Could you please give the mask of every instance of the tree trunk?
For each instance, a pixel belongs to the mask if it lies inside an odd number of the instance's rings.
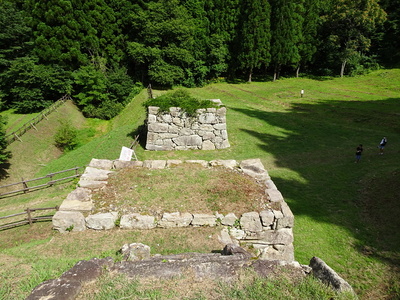
[[[296,78],[300,77],[299,76],[300,66],[300,63],[296,69]]]
[[[252,81],[252,69],[250,69],[249,73],[248,82],[251,83]]]
[[[279,79],[279,71],[280,67],[279,65],[275,65],[274,72],[273,81],[277,81],[275,80]]]
[[[344,74],[345,67],[347,62],[346,58],[342,63],[341,67],[340,76],[342,78]]]

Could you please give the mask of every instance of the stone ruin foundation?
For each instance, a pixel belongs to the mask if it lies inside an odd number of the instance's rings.
[[[179,160],[119,161],[92,159],[78,183],[79,187],[68,195],[53,218],[53,227],[61,232],[74,231],[81,231],[89,229],[98,230],[107,230],[115,228],[116,221],[120,218],[119,229],[138,229],[149,230],[156,227],[163,228],[182,227],[221,226],[220,241],[224,244],[251,245],[257,250],[259,259],[270,259],[294,262],[293,234],[294,218],[293,214],[259,159],[250,159],[239,162],[235,160],[215,160],[211,161],[195,160],[188,160],[184,163],[191,163],[200,164],[207,168],[218,166],[234,169],[248,175],[257,181],[265,185],[265,192],[270,208],[259,211],[248,212],[236,217],[235,211],[224,215],[218,213],[212,214],[184,212],[165,212],[160,219],[155,216],[135,213],[121,215],[116,211],[104,213],[91,214],[94,208],[91,196],[93,191],[100,189],[107,184],[108,175],[122,168],[133,167],[156,169],[168,168],[184,162]]]
[[[204,150],[209,150],[222,149],[230,147],[228,140],[226,121],[226,107],[198,109],[195,117],[190,117],[178,107],[171,107],[168,112],[160,112],[159,107],[150,106],[148,109],[146,150],[187,150],[191,149]],[[220,99],[210,100],[221,104]]]
[[[121,215],[120,229],[150,229],[156,227],[168,228],[190,226],[222,226],[220,240],[225,246],[221,253],[187,253],[171,255],[150,255],[150,247],[139,243],[126,244],[119,250],[123,257],[122,261],[114,262],[112,258],[94,259],[80,261],[73,267],[58,278],[45,281],[33,289],[27,300],[40,299],[75,299],[87,283],[92,282],[106,272],[119,273],[133,279],[142,278],[179,278],[191,273],[195,280],[211,279],[213,280],[228,281],[237,279],[242,270],[250,269],[261,277],[268,277],[273,274],[290,274],[299,279],[311,274],[338,292],[346,292],[355,295],[351,286],[323,261],[317,257],[312,258],[309,265],[302,265],[294,260],[293,237],[294,216],[259,159],[250,159],[239,162],[232,160],[215,160],[210,162],[198,160],[186,161],[186,163],[198,163],[205,167],[222,166],[229,168],[236,168],[242,172],[265,184],[265,192],[271,204],[271,208],[258,212],[247,212],[237,218],[233,212],[226,215],[216,214],[164,213],[161,219],[156,220],[154,216],[146,216],[138,214]],[[81,178],[77,189],[69,194],[53,218],[53,227],[64,234],[71,227],[72,231],[95,230],[105,230],[114,228],[118,216],[117,212],[103,213],[92,215],[93,203],[91,197],[92,192],[105,186],[109,174],[123,168],[134,167],[163,169],[183,162],[178,160],[128,161],[116,161],[92,159]],[[253,245],[258,251],[258,258],[239,246],[244,243]]]

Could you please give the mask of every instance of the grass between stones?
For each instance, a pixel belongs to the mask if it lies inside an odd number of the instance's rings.
[[[108,211],[114,208],[121,212],[136,212],[161,216],[163,212],[168,212],[213,213],[218,212],[224,214],[232,212],[239,216],[245,212],[260,211],[266,208],[267,204],[265,193],[265,185],[258,183],[247,175],[223,167],[205,168],[197,164],[185,163],[166,169],[158,170],[143,168],[132,168],[124,169],[111,176],[106,187],[93,195],[96,211]]]

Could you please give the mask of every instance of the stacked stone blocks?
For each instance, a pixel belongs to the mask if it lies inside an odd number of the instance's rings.
[[[161,112],[159,107],[148,106],[147,131],[147,135],[146,150],[187,150],[192,149],[209,150],[222,149],[230,147],[228,140],[226,121],[226,107],[198,109],[195,116],[190,116],[179,107],[171,107],[168,112]]]
[[[82,231],[87,229],[106,230],[116,227],[117,222],[120,229],[139,229],[148,230],[156,227],[165,228],[181,227],[222,226],[221,241],[225,244],[251,244],[258,252],[259,258],[277,260],[294,261],[293,235],[294,217],[283,197],[273,182],[259,159],[251,159],[240,162],[233,160],[214,160],[209,162],[201,160],[188,160],[184,163],[200,164],[205,167],[221,166],[239,171],[250,176],[255,180],[265,185],[265,192],[269,201],[269,207],[259,212],[247,212],[238,217],[233,212],[223,215],[219,213],[211,214],[183,212],[164,212],[160,219],[150,215],[143,215],[136,213],[121,215],[115,211],[105,213],[89,214],[95,208],[91,196],[92,192],[99,189],[107,184],[108,175],[120,169],[130,167],[142,167],[156,169],[164,169],[184,162],[179,160],[120,161],[114,161],[93,159],[78,183],[79,187],[68,195],[53,218],[53,227],[61,232],[72,231]]]

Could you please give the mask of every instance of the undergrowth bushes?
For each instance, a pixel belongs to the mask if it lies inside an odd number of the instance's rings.
[[[60,126],[56,133],[54,138],[56,147],[63,151],[67,150],[71,150],[75,148],[78,144],[77,139],[77,131],[72,125],[70,122],[63,120],[60,121]]]
[[[179,107],[190,116],[194,116],[197,109],[214,107],[218,107],[217,104],[209,100],[201,100],[189,95],[189,92],[182,90],[178,90],[171,93],[167,93],[154,99],[150,99],[143,103],[144,107],[154,106],[159,107],[161,112],[169,111],[169,107]]]

